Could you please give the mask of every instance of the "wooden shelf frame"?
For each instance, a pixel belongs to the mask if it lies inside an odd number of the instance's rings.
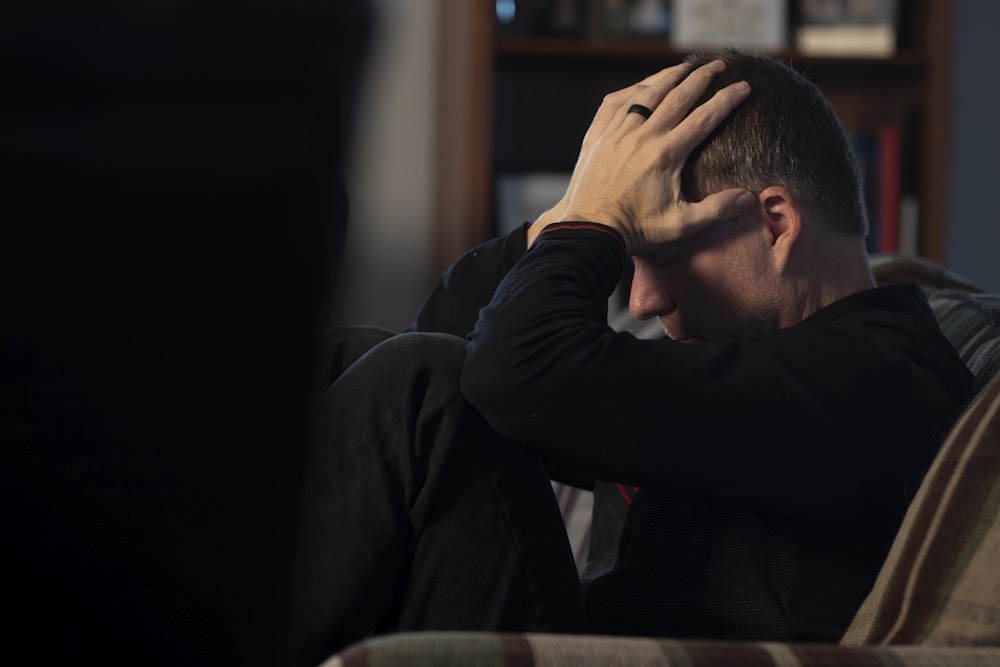
[[[498,59],[526,58],[535,59],[598,60],[608,62],[673,62],[681,60],[687,53],[673,48],[663,40],[610,38],[600,39],[498,36],[495,41],[495,54]],[[919,49],[910,48],[898,50],[892,57],[832,57],[806,56],[794,50],[784,50],[768,54],[778,59],[823,68],[855,68],[859,66],[890,70],[908,70],[926,67],[928,55]]]
[[[463,252],[493,236],[493,108],[497,67],[507,63],[579,64],[588,63],[664,66],[685,56],[662,40],[636,39],[521,37],[496,35],[492,3],[466,0],[441,0],[440,113],[437,177],[437,237],[432,265],[435,272],[443,270]],[[792,50],[772,54],[808,74],[828,97],[848,127],[864,124],[876,112],[897,120],[904,109],[917,109],[922,120],[917,139],[919,148],[916,180],[921,209],[919,254],[939,262],[946,257],[950,135],[952,0],[907,0],[900,50],[890,58],[806,57]]]

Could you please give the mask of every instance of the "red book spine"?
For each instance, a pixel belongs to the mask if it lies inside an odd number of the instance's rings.
[[[900,132],[898,127],[890,125],[878,127],[877,134],[879,152],[878,197],[877,209],[878,213],[878,228],[877,232],[878,248],[879,253],[894,253],[899,251],[900,177]]]

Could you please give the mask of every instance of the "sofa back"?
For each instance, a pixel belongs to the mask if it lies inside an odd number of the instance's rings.
[[[880,284],[912,280],[922,286],[944,332],[975,376],[978,393],[952,429],[916,495],[870,595],[859,610],[840,643],[853,646],[868,644],[978,645],[1000,646],[1000,374],[1000,295],[984,293],[938,267],[915,260],[892,258],[882,263],[873,262],[873,269]]]
[[[960,276],[932,262],[921,258],[896,255],[880,255],[871,258],[871,268],[877,283],[881,286],[911,282],[918,284],[928,298],[943,333],[951,342],[976,378],[975,391],[981,391],[1000,371],[1000,294],[987,293]]]
[[[973,293],[958,289],[943,289],[930,293],[929,299],[943,333],[952,342],[959,354],[976,378],[975,389],[979,393],[1000,371],[1000,295],[988,293]]]

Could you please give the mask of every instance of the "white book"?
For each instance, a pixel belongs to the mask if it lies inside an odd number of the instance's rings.
[[[805,55],[814,56],[891,57],[896,51],[896,31],[894,25],[884,24],[865,25],[861,24],[842,24],[840,25],[802,25],[796,31],[796,44],[799,51]]]

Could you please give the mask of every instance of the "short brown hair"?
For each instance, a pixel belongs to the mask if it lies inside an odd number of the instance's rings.
[[[768,186],[783,186],[810,207],[824,227],[839,234],[864,238],[868,228],[860,171],[848,135],[832,107],[815,85],[788,65],[766,56],[725,49],[713,52],[693,54],[685,60],[696,66],[720,59],[727,63],[726,69],[715,77],[699,104],[728,84],[746,80],[752,86],[750,95],[691,155],[682,173],[682,190],[688,199],[696,201],[715,191],[730,187],[742,187],[757,192]]]

